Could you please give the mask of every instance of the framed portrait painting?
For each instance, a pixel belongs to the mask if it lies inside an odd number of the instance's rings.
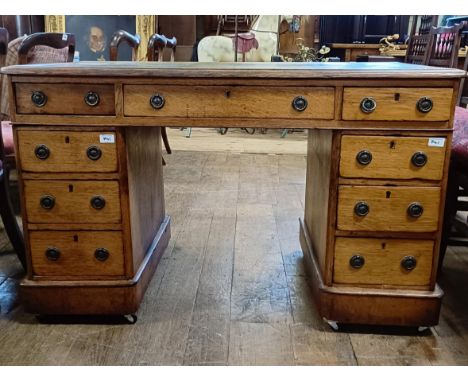
[[[68,16],[62,15],[50,15],[45,17],[45,28],[46,32],[71,33],[75,35],[76,43],[76,51],[80,61],[109,61],[109,44],[114,32],[121,29],[133,34],[139,34],[141,41],[137,55],[137,60],[140,61],[146,60],[147,43],[151,35],[155,33],[156,23],[156,16],[130,16],[132,15],[112,16],[72,15]],[[132,56],[131,48],[124,43],[119,49],[119,60],[126,60],[130,61]]]

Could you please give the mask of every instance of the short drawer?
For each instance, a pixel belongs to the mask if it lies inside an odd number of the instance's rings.
[[[441,180],[443,175],[446,151],[446,139],[438,137],[405,137],[383,136],[345,136],[341,140],[340,176],[350,178],[412,179]]]
[[[307,119],[334,119],[334,88],[294,87],[267,87],[231,86],[166,86],[124,85],[124,115],[129,116],[174,117],[189,118],[215,118],[219,117],[244,118],[284,118]],[[153,107],[150,101],[153,100]]]
[[[374,186],[340,186],[338,197],[337,229],[352,231],[380,231],[409,232],[432,232],[438,230],[439,217],[440,187],[396,187]]]
[[[27,219],[29,223],[121,223],[121,213],[119,191],[119,185],[117,181],[53,181],[25,180],[24,185],[24,194]]]
[[[29,231],[29,237],[33,274],[38,276],[124,276],[124,262],[122,236],[121,231],[78,231],[74,232],[66,231]]]
[[[374,120],[397,121],[447,121],[450,117],[453,89],[451,88],[344,88],[343,103],[342,120]]]
[[[333,281],[337,283],[363,285],[361,284],[403,286],[429,286],[432,268],[434,241],[423,240],[382,239],[366,238],[346,238],[338,237],[335,242],[335,252],[333,274]]]
[[[19,114],[46,114],[69,115],[115,115],[115,106],[114,85],[85,84],[68,84],[18,83],[15,85],[16,101],[16,112]]]
[[[116,136],[114,132],[45,131],[30,129],[18,129],[17,134],[20,160],[22,171],[27,172],[114,172],[118,170],[117,161]]]

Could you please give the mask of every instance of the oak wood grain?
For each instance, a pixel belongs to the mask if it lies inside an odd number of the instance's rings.
[[[182,62],[172,63],[148,62],[108,62],[104,63],[92,62],[82,62],[70,64],[22,65],[3,68],[2,73],[9,75],[54,75],[120,77],[208,77],[213,78],[232,77],[253,78],[258,77],[281,78],[371,78],[460,78],[464,76],[464,72],[460,70],[398,63],[357,63],[353,62],[341,63],[215,63]]]
[[[154,237],[165,217],[165,212],[162,163],[161,158],[161,145],[160,128],[156,127],[149,129],[135,127],[125,131],[125,139],[128,185],[129,211],[129,219],[132,241],[133,265],[134,269],[138,269]]]
[[[333,281],[339,283],[359,285],[404,286],[408,287],[415,286],[422,286],[429,287],[434,247],[434,241],[390,239],[356,238],[337,238],[335,242],[334,269]],[[413,256],[417,261],[415,269],[408,271],[401,266],[401,262],[405,256]],[[364,259],[364,265],[358,269],[351,267],[350,260],[353,255],[361,255]]]
[[[88,84],[44,84],[15,84],[16,100],[15,99],[17,114],[61,114],[68,115],[72,114],[77,115],[115,115],[114,87],[112,85]],[[31,94],[36,91],[43,92],[47,97],[47,103],[42,107],[38,107],[31,101]],[[99,103],[95,106],[88,106],[85,102],[85,97],[89,91],[96,92],[99,96]]]
[[[124,276],[124,264],[122,238],[121,232],[116,231],[112,232],[106,231],[102,232],[90,231],[63,231],[59,232],[51,231],[35,231],[30,233],[30,242],[33,271],[34,275],[43,276],[72,276],[76,277],[89,276],[93,277],[108,276]],[[57,248],[60,252],[60,256],[57,261],[52,261],[47,258],[45,254],[47,248]],[[96,259],[95,252],[97,248],[104,248],[109,252],[109,256],[107,260],[103,261]]]
[[[314,254],[317,258],[322,274],[326,273],[325,268],[327,249],[329,216],[327,207],[331,201],[330,198],[331,180],[332,150],[332,133],[327,131],[310,130],[308,138],[306,185],[306,190],[304,220],[311,237]]]
[[[24,182],[25,206],[28,212],[28,222],[37,223],[121,223],[121,214],[119,188],[118,182],[114,181],[64,181],[28,180]],[[40,202],[41,197],[48,195],[55,197],[55,203],[54,207],[48,210],[41,207]],[[91,199],[96,196],[102,196],[105,200],[105,206],[101,209],[96,209],[91,206]]]
[[[439,217],[440,187],[407,187],[359,186],[340,186],[338,194],[337,228],[341,230],[350,230],[411,232],[432,232],[438,230]],[[420,217],[410,217],[407,212],[408,206],[414,202],[419,202],[425,209]],[[366,202],[370,208],[367,216],[356,216],[354,209],[358,202]]]
[[[57,131],[46,131],[38,129],[18,129],[18,142],[21,155],[21,165],[24,172],[109,172],[113,172],[117,171],[118,167],[115,142],[116,136],[114,132],[81,132],[73,130]],[[45,145],[50,151],[49,157],[44,160],[39,159],[35,154],[35,148],[39,145]],[[87,155],[87,149],[91,147],[96,147],[101,151],[101,155],[99,159],[95,160],[90,159]],[[100,137],[103,135],[114,138],[112,143],[101,143]]]
[[[443,130],[448,131],[452,128],[448,121],[415,121],[410,125],[406,122],[368,121],[358,120],[354,121],[294,119],[294,128],[333,130],[343,130],[350,131],[354,129],[373,132],[377,129],[395,131],[395,130],[404,131],[432,131]],[[68,126],[81,127],[87,124],[103,126],[142,126],[155,127],[154,117],[122,117],[73,115],[18,115],[15,119],[17,123],[24,125],[53,124],[64,124]],[[162,117],[158,117],[158,125],[173,127],[199,127],[203,128],[224,127],[259,127],[275,129],[284,129],[291,121],[286,118],[249,118],[241,115],[236,117],[216,118]]]
[[[442,179],[445,161],[446,141],[446,136],[434,137],[443,139],[443,147],[437,147],[431,146],[429,142],[432,137],[408,137],[386,136],[348,136],[344,135],[341,140],[340,167],[340,176],[348,178],[365,178],[400,179],[421,179],[438,180]],[[417,153],[423,153],[427,158],[427,163],[420,167],[415,166],[412,162],[412,156]],[[363,165],[358,162],[357,155],[362,151],[368,151],[372,156],[371,162],[367,165]]]
[[[453,88],[440,89],[436,88],[394,88],[387,87],[383,88],[344,88],[343,115],[343,120],[375,120],[398,121],[445,121],[450,119]],[[417,101],[423,97],[429,97],[433,102],[433,108],[427,113],[420,112],[416,107]],[[374,111],[367,114],[361,111],[360,105],[362,100],[367,97],[375,99],[376,107]]]
[[[334,88],[276,87],[226,86],[166,86],[124,85],[124,116],[151,116],[157,121],[157,117],[202,118],[236,118],[240,116],[258,119],[266,118],[313,119],[333,119],[334,111]],[[305,97],[308,102],[307,108],[302,112],[294,110],[292,103],[296,96]],[[164,98],[165,102],[161,109],[153,109],[149,101],[153,94],[158,94]]]
[[[313,296],[321,317],[342,323],[391,325],[400,326],[432,326],[438,323],[443,292],[437,284],[434,291],[425,291],[406,289],[367,288],[336,286],[327,286],[323,283],[318,264],[313,252],[307,231],[301,221],[300,230],[300,240],[303,251]]]

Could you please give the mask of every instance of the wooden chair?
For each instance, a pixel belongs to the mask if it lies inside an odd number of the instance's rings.
[[[147,57],[148,61],[157,61],[162,62],[164,59],[164,51],[166,47],[171,50],[170,62],[174,62],[177,43],[177,39],[174,37],[170,39],[163,35],[157,34],[153,34],[150,38],[148,44],[147,53]]]
[[[133,35],[123,30],[119,30],[114,33],[111,39],[110,44],[110,61],[118,61],[118,50],[119,46],[122,42],[126,42],[132,49],[132,61],[136,61],[139,45],[140,47],[141,40],[139,35]]]
[[[22,233],[15,216],[14,209],[11,201],[9,179],[9,170],[14,162],[14,156],[12,161],[10,156],[13,146],[12,133],[10,136],[11,129],[6,143],[8,150],[6,150],[2,133],[3,127],[0,131],[0,215],[7,235],[24,268],[26,267],[24,242]],[[4,66],[8,49],[8,31],[4,28],[0,28],[0,68]],[[1,91],[0,86],[0,97],[6,96]]]
[[[6,51],[6,56],[4,60],[6,65],[21,64],[29,64],[65,62],[72,62],[75,49],[75,40],[74,35],[70,34],[54,33],[38,33],[16,39],[10,42]],[[8,121],[3,120],[0,132],[0,214],[5,226],[5,230],[22,265],[26,269],[25,247],[22,233],[17,223],[10,197],[9,172],[14,168],[15,160],[13,142],[13,135],[11,125]],[[6,101],[9,95],[5,92],[6,86],[6,81],[3,77],[1,89],[2,105],[9,105]],[[0,54],[6,50],[2,45],[4,40],[4,32],[0,31]],[[2,119],[6,119],[9,113],[8,108],[2,106]]]
[[[424,63],[426,65],[432,66],[456,68],[458,61],[458,53],[460,45],[461,34],[460,33],[464,26],[463,24],[455,24],[454,26],[448,27],[431,27],[429,35],[429,42],[427,50],[426,59]]]
[[[110,61],[118,61],[118,49],[121,43],[124,42],[128,44],[132,49],[132,61],[135,61],[137,56],[137,52],[141,42],[139,35],[133,35],[123,30],[119,30],[113,34],[110,44]],[[157,60],[162,62],[162,53],[169,40],[164,37],[166,36],[154,35],[150,39],[148,45],[148,60],[153,61]],[[167,152],[171,155],[171,150],[169,144],[165,126],[161,130],[162,138]],[[170,45],[173,45],[175,51],[176,40],[175,38],[170,41]],[[151,49],[152,55],[150,56],[149,54]],[[163,160],[163,164],[165,164],[164,157]],[[173,62],[173,55],[172,60]]]
[[[155,33],[150,38],[148,42],[147,53],[147,57],[148,61],[155,61],[162,62],[164,59],[164,52],[166,48],[171,50],[170,61],[174,63],[177,43],[177,39],[174,37],[170,39],[163,35]],[[164,145],[167,153],[170,154],[172,153],[167,135],[167,131],[166,127],[161,127],[161,134]],[[189,137],[191,133],[191,129],[189,127]]]
[[[460,87],[458,102],[457,102],[460,107],[468,107],[468,78],[464,78],[461,82]],[[467,75],[468,77],[468,52],[467,54],[464,63],[463,69]]]
[[[414,64],[420,64],[424,65],[426,63],[428,55],[428,48],[431,36],[430,33],[431,28],[437,26],[438,16],[434,15],[435,16],[415,16],[411,31],[404,62]]]
[[[453,130],[453,136],[447,189],[441,245],[439,259],[439,272],[441,272],[447,245],[464,246],[468,245],[468,221],[465,211],[468,211],[468,204],[466,200],[468,194],[468,109],[457,106],[455,110]],[[427,64],[436,66],[457,67],[458,53],[461,35],[460,32],[464,26],[463,24],[457,24],[451,27],[447,27],[431,28],[431,35],[433,36],[430,47],[430,54],[428,55]]]

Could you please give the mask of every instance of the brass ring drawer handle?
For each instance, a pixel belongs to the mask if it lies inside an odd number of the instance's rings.
[[[359,269],[363,267],[365,263],[365,258],[360,255],[353,255],[350,259],[349,263],[351,267],[355,269]]]
[[[41,160],[44,160],[48,158],[50,154],[50,150],[46,145],[42,144],[37,146],[36,147],[34,151],[37,158]]]
[[[360,104],[360,108],[363,113],[369,114],[373,112],[376,108],[377,105],[376,100],[370,97],[366,97],[362,99]]]
[[[412,164],[417,167],[422,167],[426,165],[428,159],[426,154],[423,152],[418,152],[414,153],[411,159]]]
[[[105,207],[106,203],[105,199],[101,196],[96,196],[92,197],[90,202],[92,207],[97,210],[103,209]]]
[[[94,255],[97,260],[102,262],[106,261],[109,257],[109,251],[105,248],[97,248]]]
[[[85,95],[84,99],[85,103],[89,106],[94,107],[98,105],[100,101],[100,98],[98,93],[91,91],[90,91]]]
[[[40,198],[40,206],[44,209],[48,210],[52,209],[55,205],[55,197],[54,197],[50,195],[45,195]]]
[[[163,96],[157,93],[150,97],[150,105],[155,109],[159,109],[163,108],[164,104],[165,104],[165,100]]]
[[[412,256],[406,256],[402,259],[401,264],[401,265],[405,270],[409,271],[413,270],[416,267],[417,263],[417,259]]]
[[[417,102],[417,108],[420,112],[425,113],[427,113],[431,111],[433,107],[433,100],[427,97],[421,97]]]
[[[297,111],[300,112],[305,111],[308,106],[308,102],[306,98],[302,96],[298,96],[293,99],[292,104],[293,108]]]
[[[102,155],[102,151],[99,147],[95,146],[90,146],[89,148],[88,146],[86,153],[88,158],[94,161],[96,161],[100,159]]]
[[[365,202],[361,201],[355,204],[354,211],[356,215],[362,217],[367,215],[368,214],[370,209],[368,204]]]
[[[57,261],[60,257],[61,254],[60,250],[54,247],[50,247],[46,249],[45,254],[46,258],[51,261]]]
[[[420,217],[423,213],[424,209],[422,205],[421,204],[417,202],[413,202],[408,206],[407,211],[408,215],[415,218]]]
[[[41,91],[33,91],[32,95],[31,96],[31,100],[36,107],[42,107],[46,104],[48,99],[46,95]]]
[[[356,159],[359,164],[364,165],[368,165],[372,160],[372,154],[370,151],[366,150],[362,150],[356,155]]]

